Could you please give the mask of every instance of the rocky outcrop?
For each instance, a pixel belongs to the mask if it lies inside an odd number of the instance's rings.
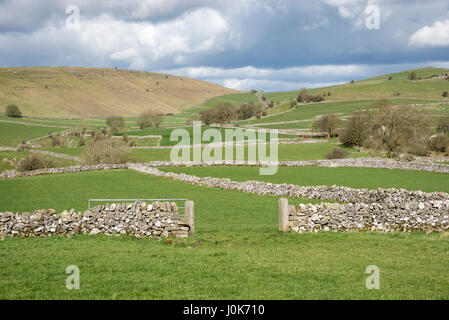
[[[2,237],[11,236],[27,237],[32,236],[47,237],[57,235],[64,235],[71,236],[77,234],[87,234],[94,235],[98,234],[113,235],[127,234],[139,237],[167,237],[186,238],[193,227],[193,221],[184,220],[179,214],[177,205],[173,202],[155,202],[148,204],[142,203],[130,203],[110,204],[98,206],[84,212],[76,212],[74,209],[57,214],[54,209],[46,210],[40,210],[30,213],[18,213],[6,212],[0,213],[0,232]]]

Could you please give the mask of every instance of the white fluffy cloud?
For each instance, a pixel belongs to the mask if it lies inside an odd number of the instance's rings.
[[[60,48],[66,46],[71,46],[85,53],[89,59],[118,61],[132,69],[153,68],[162,61],[174,65],[188,62],[191,56],[211,55],[239,45],[239,34],[232,29],[226,18],[219,11],[208,8],[200,8],[181,15],[173,19],[158,23],[153,23],[146,21],[131,21],[119,20],[105,14],[95,18],[81,17],[79,30],[68,30],[62,20],[57,23],[48,23],[45,27],[30,33],[0,33],[0,43],[18,46],[22,43],[33,44],[49,48],[58,43]]]
[[[217,10],[202,8],[185,14],[173,20],[157,24],[146,22],[127,22],[115,20],[107,16],[94,20],[82,21],[79,37],[84,46],[95,48],[105,54],[109,54],[110,59],[128,62],[131,68],[143,68],[152,66],[152,63],[165,59],[169,59],[176,64],[187,61],[190,55],[205,53],[210,54],[224,50],[228,44],[233,43],[230,38],[236,38],[234,44],[238,43],[238,35],[232,30],[224,17]]]
[[[411,36],[409,40],[409,44],[413,46],[449,46],[449,20],[445,20],[441,21],[437,21],[431,26],[426,26],[422,28],[416,32]]]

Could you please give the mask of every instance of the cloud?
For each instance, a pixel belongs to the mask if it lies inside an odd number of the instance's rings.
[[[288,0],[116,0],[101,1],[79,0],[40,0],[38,4],[27,0],[0,0],[0,66],[73,66],[114,67],[153,71],[161,70],[246,88],[252,83],[262,89],[275,88],[281,90],[295,86],[314,86],[318,84],[355,80],[392,71],[415,67],[428,61],[447,61],[447,47],[434,45],[416,45],[425,42],[416,30],[428,25],[432,30],[435,19],[443,23],[449,18],[449,3],[445,0],[422,1],[418,0],[310,0],[306,1]],[[371,31],[364,27],[367,15],[364,11],[368,5],[378,5],[381,10],[381,30]],[[65,25],[66,6],[74,3],[80,7],[80,30],[68,30]],[[431,36],[439,45],[446,42],[439,36]],[[413,45],[408,46],[413,33]]]
[[[253,66],[249,66],[238,68],[217,68],[201,66],[199,67],[189,67],[165,70],[159,70],[158,72],[171,74],[199,79],[219,84],[233,89],[244,90],[256,89],[260,90],[269,91],[297,90],[301,88],[312,88],[330,86],[347,82],[351,80],[358,80],[380,75],[398,72],[405,70],[430,66],[445,68],[449,67],[449,61],[431,61],[422,63],[404,64],[380,65],[368,65],[364,64],[354,65],[331,65],[295,67],[276,69],[257,68]]]
[[[239,36],[237,32],[232,30],[226,18],[217,10],[206,8],[200,8],[186,13],[174,19],[168,21],[157,23],[118,20],[108,15],[103,15],[94,19],[81,17],[79,30],[68,30],[62,20],[57,23],[50,22],[43,28],[30,33],[0,33],[0,44],[9,44],[1,47],[19,47],[22,43],[47,49],[47,54],[55,54],[49,50],[56,43],[61,43],[59,50],[71,45],[81,51],[83,55],[97,61],[109,58],[112,62],[117,61],[130,68],[151,68],[160,63],[175,65],[188,62],[190,57],[196,57],[206,54],[213,54],[238,45],[239,41]]]
[[[414,46],[439,46],[443,47],[445,46],[449,46],[449,20],[444,20],[442,21],[437,21],[431,26],[426,26],[422,28],[417,31],[410,37],[409,41],[409,45]]]
[[[248,91],[255,88],[259,90],[263,90],[268,92],[273,91],[278,91],[282,88],[281,90],[289,91],[298,90],[302,88],[312,88],[325,87],[339,84],[342,82],[318,82],[314,83],[308,82],[293,82],[274,80],[268,80],[246,79],[226,79],[222,80],[217,80],[215,81],[226,87],[238,90]]]

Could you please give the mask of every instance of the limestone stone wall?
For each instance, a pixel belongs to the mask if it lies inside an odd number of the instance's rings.
[[[412,201],[399,204],[361,203],[350,203],[346,204],[328,203],[324,203],[316,205],[310,204],[288,205],[287,199],[280,199],[279,212],[279,227],[280,231],[308,232],[331,231],[347,231],[408,232],[418,230],[428,232],[443,232],[449,230],[449,201],[434,201],[424,202]]]
[[[65,173],[69,173],[91,171],[107,170],[120,169],[127,169],[129,165],[125,164],[103,164],[99,165],[75,166],[70,167],[41,169],[30,171],[21,172],[14,170],[7,170],[0,173],[0,178],[4,179],[8,179],[22,177],[26,177],[42,175],[48,175]]]
[[[255,167],[275,165],[282,167],[322,166],[323,167],[355,167],[412,170],[427,171],[445,173],[449,173],[449,165],[440,163],[435,163],[423,161],[407,162],[373,158],[361,158],[359,159],[316,160],[308,161],[281,161],[277,163],[255,162],[253,163],[233,161],[221,161],[210,163],[197,163],[193,162],[179,163],[167,161],[156,161],[145,163],[111,164],[82,166],[74,166],[62,168],[56,168],[42,169],[25,172],[19,172],[15,170],[7,170],[0,173],[0,179],[8,179],[12,178],[33,176],[40,175],[46,175],[100,170],[123,169],[133,169],[144,166],[153,168],[160,167],[164,167],[183,166],[187,167],[198,166],[220,166],[224,165],[233,166],[257,166]],[[446,159],[439,159],[442,161]],[[71,158],[70,155],[67,159]]]
[[[33,236],[46,237],[56,235],[64,235],[71,236],[77,234],[88,234],[93,235],[98,234],[113,235],[126,234],[141,237],[168,237],[185,238],[194,231],[193,206],[192,201],[187,201],[185,215],[181,217],[175,202],[131,203],[116,203],[98,206],[83,212],[76,212],[74,209],[57,214],[54,209],[46,210],[38,210],[31,213],[22,213],[4,212],[0,213],[0,231],[2,238],[9,236],[15,236],[24,237]]]
[[[295,198],[304,198],[343,202],[348,203],[381,203],[389,205],[401,205],[407,202],[449,201],[449,194],[440,192],[427,193],[420,191],[410,191],[402,189],[385,189],[379,188],[375,190],[361,189],[356,189],[340,186],[301,186],[290,184],[277,184],[259,181],[252,181],[238,182],[225,178],[201,177],[180,173],[166,172],[144,165],[130,164],[129,168],[141,172],[160,177],[168,178],[190,184],[195,185],[231,190],[235,190],[248,193]]]

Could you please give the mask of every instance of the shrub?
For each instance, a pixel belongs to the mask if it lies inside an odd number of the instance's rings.
[[[123,117],[119,116],[111,116],[107,118],[106,123],[110,128],[110,129],[113,134],[117,134],[119,132],[120,128],[124,127],[124,121]]]
[[[388,80],[392,80],[393,79],[391,75],[388,79]]]
[[[143,113],[142,113],[136,122],[137,125],[141,130],[151,127],[152,125],[151,117],[152,113],[151,111],[147,111]]]
[[[353,114],[351,118],[345,122],[345,126],[339,135],[339,139],[342,144],[349,146],[355,146],[362,147],[368,139],[369,135],[369,119],[367,114],[359,111]]]
[[[23,116],[18,106],[14,104],[11,104],[6,107],[6,113],[7,117],[9,117],[22,118]]]
[[[127,149],[126,144],[119,140],[108,137],[104,137],[97,140],[90,140],[87,144],[81,156],[81,160],[83,164],[89,165],[96,164],[115,164],[126,163],[128,159],[129,149]]]
[[[335,114],[329,114],[327,115],[323,115],[317,118],[313,121],[312,126],[313,131],[322,131],[327,133],[329,139],[331,135],[336,135],[336,130],[341,123],[341,120],[339,116]]]
[[[326,159],[341,159],[348,158],[349,156],[349,152],[346,150],[341,149],[337,148],[334,148],[332,151],[325,155]]]
[[[447,135],[443,134],[438,134],[434,136],[432,136],[429,140],[429,144],[430,150],[443,153],[449,151],[449,138]]]
[[[443,98],[444,97],[448,97],[449,95],[448,91],[446,91],[442,93]]]
[[[294,100],[293,99],[290,103],[290,108],[293,108],[291,109],[295,108],[296,104],[296,101]]]
[[[260,105],[257,105],[252,102],[250,102],[242,105],[241,105],[237,111],[237,115],[239,120],[243,120],[248,119],[262,112]]]
[[[56,147],[58,146],[62,147],[64,145],[64,141],[60,135],[58,134],[50,134],[49,137],[50,138],[52,147]]]
[[[160,113],[153,113],[151,116],[151,120],[154,126],[158,129],[159,129],[160,125],[161,125],[165,118],[164,114]]]
[[[17,169],[20,171],[29,171],[41,169],[51,167],[53,166],[53,163],[49,160],[44,160],[40,155],[33,153],[33,154],[19,161]]]
[[[408,74],[408,79],[412,81],[417,80],[417,76],[416,72],[412,72]]]
[[[412,141],[408,147],[407,148],[409,153],[418,156],[428,156],[430,152],[429,146],[426,142],[429,140],[425,137],[422,137],[422,138]]]
[[[319,94],[315,95],[308,94],[310,93],[305,89],[301,89],[297,98],[297,100],[300,104],[301,103],[320,102],[324,100],[324,99],[323,95]]]
[[[449,116],[444,116],[440,118],[439,123],[437,127],[437,130],[442,133],[449,133]]]
[[[81,147],[85,146],[86,143],[85,142],[84,135],[81,135],[79,140],[78,142],[78,146]]]

